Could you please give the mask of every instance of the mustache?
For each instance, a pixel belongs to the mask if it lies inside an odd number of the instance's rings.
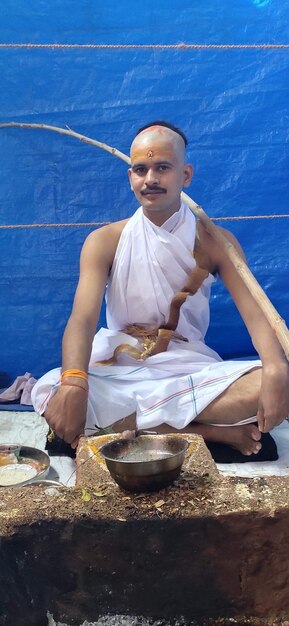
[[[150,187],[148,186],[143,190],[142,189],[141,194],[144,195],[156,192],[161,193],[166,193],[166,189],[160,187],[154,186]]]

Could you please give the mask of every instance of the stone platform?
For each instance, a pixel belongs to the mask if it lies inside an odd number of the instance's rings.
[[[94,621],[101,615],[138,615],[172,624],[178,619],[195,626],[223,624],[256,624],[264,626],[289,622],[289,479],[277,477],[255,479],[225,478],[220,475],[201,437],[194,435],[184,436],[190,442],[180,478],[170,487],[151,494],[132,494],[121,490],[111,478],[98,450],[105,443],[119,435],[108,435],[104,437],[82,438],[77,452],[77,485],[72,488],[53,488],[33,487],[1,489],[0,514],[0,626],[47,626],[46,612],[50,611],[56,620],[77,626],[85,620]]]

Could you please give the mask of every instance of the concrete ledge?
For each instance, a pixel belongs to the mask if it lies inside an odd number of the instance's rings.
[[[254,479],[224,478],[220,476],[201,437],[191,435],[189,453],[184,465],[184,472],[174,486],[153,494],[129,494],[121,490],[111,479],[98,453],[98,448],[111,437],[82,439],[78,451],[77,487],[53,490],[34,487],[18,489],[1,489],[0,516],[1,549],[0,554],[0,626],[47,626],[46,610],[50,611],[56,620],[78,625],[86,619],[94,622],[100,615],[113,614],[139,615],[171,622],[182,615],[183,623],[208,624],[280,624],[289,618],[289,478]]]

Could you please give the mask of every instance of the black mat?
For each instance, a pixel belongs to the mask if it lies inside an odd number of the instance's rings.
[[[46,447],[46,449],[50,455],[62,455],[74,458],[76,457],[76,450],[71,447],[70,444],[67,443],[56,435],[54,435],[54,437],[51,441],[47,440]]]
[[[258,453],[247,456],[242,454],[241,452],[226,444],[211,442],[205,442],[215,462],[220,463],[238,463],[255,462],[274,461],[279,458],[276,443],[270,433],[262,433],[260,441],[262,445],[261,449]]]

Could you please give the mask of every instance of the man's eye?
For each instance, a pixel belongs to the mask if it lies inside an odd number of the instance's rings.
[[[160,170],[158,171],[164,171],[168,170],[168,166],[166,165],[160,165],[158,169]]]
[[[145,172],[145,168],[143,167],[138,167],[133,170],[135,174],[136,173],[138,175],[143,175]]]

